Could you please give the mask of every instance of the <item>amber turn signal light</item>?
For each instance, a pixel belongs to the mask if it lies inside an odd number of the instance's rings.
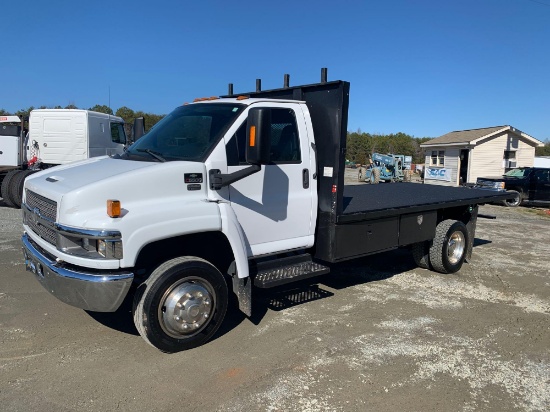
[[[255,126],[251,126],[250,128],[249,139],[249,145],[250,147],[254,147],[255,145],[255,140],[256,128]]]
[[[121,213],[121,205],[119,200],[107,200],[107,214],[112,218],[116,218],[120,217]]]

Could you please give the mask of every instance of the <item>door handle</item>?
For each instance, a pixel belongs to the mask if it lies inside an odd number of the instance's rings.
[[[309,187],[309,170],[307,169],[303,169],[303,187],[304,189],[308,189]]]

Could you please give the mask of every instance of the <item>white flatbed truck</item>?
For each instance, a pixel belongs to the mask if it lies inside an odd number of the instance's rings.
[[[504,199],[505,195],[488,191],[416,184],[344,186],[344,174],[349,82],[327,80],[323,69],[321,83],[290,88],[286,77],[284,88],[233,95],[205,100],[178,107],[120,156],[94,158],[34,174],[26,180],[23,203],[24,231],[22,242],[27,267],[50,293],[68,304],[91,311],[115,312],[125,298],[133,299],[134,326],[148,343],[165,352],[176,352],[204,344],[216,333],[226,314],[230,290],[237,296],[239,308],[250,317],[254,289],[276,286],[329,272],[329,264],[410,245],[417,265],[445,273],[455,273],[471,255],[479,204]]]

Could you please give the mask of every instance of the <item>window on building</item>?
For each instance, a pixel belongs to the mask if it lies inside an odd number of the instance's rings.
[[[509,170],[514,168],[517,167],[516,156],[516,151],[510,151],[506,150],[505,152],[504,150],[503,161],[503,166],[505,169],[505,171],[509,171]]]
[[[431,159],[430,166],[443,167],[444,165],[444,155],[445,151],[441,150],[442,151],[432,151],[431,154]]]

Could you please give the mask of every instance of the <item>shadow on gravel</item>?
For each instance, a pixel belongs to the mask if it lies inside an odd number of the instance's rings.
[[[321,286],[339,290],[363,284],[384,280],[417,268],[408,249],[404,248],[330,265],[332,273],[269,289],[253,288],[253,304],[251,322],[257,326],[269,310],[280,311],[310,302],[330,297],[335,294]],[[131,290],[127,297],[119,309],[113,313],[87,312],[89,316],[98,322],[108,327],[127,334],[139,335],[133,323],[132,309],[133,297],[135,290]],[[217,339],[235,328],[247,318],[238,308],[237,300],[234,294],[230,292],[229,296],[230,302],[225,320],[211,341]],[[492,243],[492,241],[476,238],[474,242],[474,247]]]
[[[493,243],[492,241],[483,239],[475,238],[474,241],[473,246],[475,247]]]
[[[98,312],[86,311],[86,313],[96,321],[112,329],[131,335],[139,335],[139,334],[133,323],[132,307],[133,303],[133,297],[135,290],[131,289],[124,301],[116,312]]]

